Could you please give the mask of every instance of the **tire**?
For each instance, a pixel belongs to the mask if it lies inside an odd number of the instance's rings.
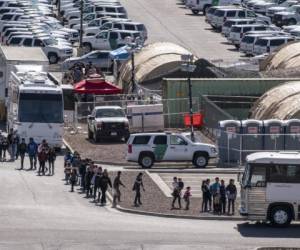
[[[93,139],[93,133],[88,127],[88,139]]]
[[[290,208],[283,206],[277,206],[273,208],[272,208],[270,217],[271,225],[277,227],[285,227],[289,225],[290,225],[292,218],[292,214]]]
[[[142,167],[143,168],[151,168],[154,163],[154,157],[149,153],[144,153],[140,155],[139,159],[139,163]]]
[[[201,152],[195,154],[193,160],[193,164],[198,168],[205,168],[207,166],[208,162],[208,158],[207,153]]]
[[[288,26],[292,25],[296,25],[297,23],[298,22],[294,19],[290,19],[288,22]]]
[[[240,46],[241,45],[236,44],[234,45],[237,50],[239,50]]]
[[[48,59],[50,64],[56,64],[58,62],[59,58],[57,54],[53,53],[49,53],[48,55]]]
[[[199,14],[199,10],[192,10],[192,13],[196,15]]]
[[[88,53],[92,51],[92,47],[90,43],[83,43],[83,47],[85,52]]]

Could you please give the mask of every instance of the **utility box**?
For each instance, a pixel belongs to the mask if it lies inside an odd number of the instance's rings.
[[[224,120],[219,122],[219,133],[217,143],[219,155],[219,165],[223,165],[227,163],[237,163],[241,160],[240,159],[241,137],[240,136],[241,125],[240,121],[234,120]]]
[[[242,162],[244,162],[246,158],[247,155],[263,150],[263,122],[258,120],[250,119],[248,120],[244,120],[241,122],[242,128],[242,132],[243,136],[242,141]]]
[[[163,107],[163,105],[161,104],[151,104],[147,105],[131,105],[127,106],[127,114],[129,122],[130,130],[133,131],[163,131],[164,129]]]
[[[283,121],[275,119],[269,119],[271,120],[267,120],[263,121],[264,129],[264,150],[273,151],[277,151],[284,150],[284,125]]]
[[[290,119],[292,120],[287,120],[284,122],[285,128],[285,134],[284,138],[285,144],[285,150],[290,150],[299,151],[300,149],[300,120],[298,119]]]

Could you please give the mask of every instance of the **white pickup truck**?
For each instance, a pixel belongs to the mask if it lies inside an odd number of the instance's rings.
[[[210,158],[217,158],[217,151],[215,145],[198,142],[195,142],[191,140],[187,133],[167,133],[140,133],[131,135],[127,143],[128,147],[126,161],[137,162],[144,168],[150,168],[156,162],[168,161],[171,162],[177,162],[181,161],[186,162],[192,162],[197,167],[206,167]]]
[[[193,14],[197,14],[200,12],[202,12],[204,16],[209,8],[212,6],[223,6],[235,4],[241,4],[241,0],[187,0],[186,5],[186,7],[190,8]]]

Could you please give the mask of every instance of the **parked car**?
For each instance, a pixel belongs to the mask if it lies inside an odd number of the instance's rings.
[[[83,39],[83,46],[85,51],[89,53],[92,49],[107,50],[113,50],[123,46],[126,45],[126,38],[131,37],[134,41],[137,37],[141,37],[141,36],[140,32],[134,31],[112,30],[108,30],[110,31],[103,31],[94,36],[84,36]]]
[[[205,15],[208,9],[212,6],[220,5],[221,6],[232,5],[236,4],[237,5],[241,4],[241,1],[239,0],[221,0],[217,2],[217,3],[212,0],[191,0],[187,2],[186,6],[191,9],[192,13],[194,14],[198,14],[200,11]]]
[[[255,55],[259,55],[272,52],[280,46],[281,46],[287,43],[295,40],[293,37],[289,36],[272,36],[270,37],[265,37],[259,38],[256,42],[254,46],[253,52]]]
[[[87,118],[88,130],[88,135],[89,139],[93,139],[95,142],[99,142],[101,139],[108,138],[112,138],[123,139],[127,141],[130,135],[129,128],[129,122],[127,118],[125,113],[121,107],[117,106],[97,106]]]
[[[225,35],[223,36],[228,37],[229,34],[232,26],[235,25],[251,24],[255,23],[255,19],[253,18],[246,18],[248,19],[242,18],[244,19],[229,19],[225,22],[224,23],[222,27],[222,35]]]
[[[95,67],[107,70],[107,69],[112,70],[113,62],[110,56],[110,51],[102,50],[96,50],[79,57],[72,57],[65,60],[62,64],[63,71],[69,69],[74,65],[77,63],[82,63],[86,65],[87,64],[91,62]]]
[[[273,18],[274,14],[280,12],[285,11],[290,7],[297,4],[300,1],[294,0],[288,0],[284,2],[278,6],[274,6],[270,7],[267,8],[266,15],[270,17],[271,18]]]
[[[183,161],[189,161],[193,163],[196,167],[206,167],[210,159],[217,157],[217,151],[215,146],[211,144],[207,144],[199,142],[194,142],[187,137],[183,134],[175,133],[140,133],[136,134],[132,134],[129,139],[127,143],[128,148],[126,157],[127,161],[136,162],[144,168],[151,168],[154,163],[157,162],[172,161],[176,162]]]
[[[280,27],[286,25],[294,25],[298,23],[300,19],[300,5],[294,5],[287,9],[286,11],[278,12],[275,15],[274,13],[273,22],[274,24]]]

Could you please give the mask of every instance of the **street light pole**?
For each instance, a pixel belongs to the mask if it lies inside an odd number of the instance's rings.
[[[189,105],[190,117],[191,127],[190,125],[191,133],[191,138],[193,142],[194,140],[194,128],[193,115],[193,111],[192,94],[192,90],[191,75],[191,71],[188,71],[188,86],[189,94],[188,92],[189,96]],[[190,59],[188,62],[188,69],[190,66]]]
[[[181,66],[182,71],[187,72],[188,72],[187,78],[188,86],[189,105],[190,124],[191,135],[191,139],[193,142],[195,138],[194,135],[194,131],[193,112],[192,93],[192,92],[191,73],[195,70],[196,66],[196,65],[193,64],[193,56],[192,54],[188,54],[186,55],[182,55],[181,58],[183,62],[183,63]]]
[[[131,82],[132,86],[131,91],[133,93],[135,89],[135,62],[134,49],[132,49],[131,52],[131,70],[132,68],[131,77]]]
[[[83,0],[81,0],[80,3],[80,31],[79,44],[79,48],[82,49],[82,45],[83,31]]]

